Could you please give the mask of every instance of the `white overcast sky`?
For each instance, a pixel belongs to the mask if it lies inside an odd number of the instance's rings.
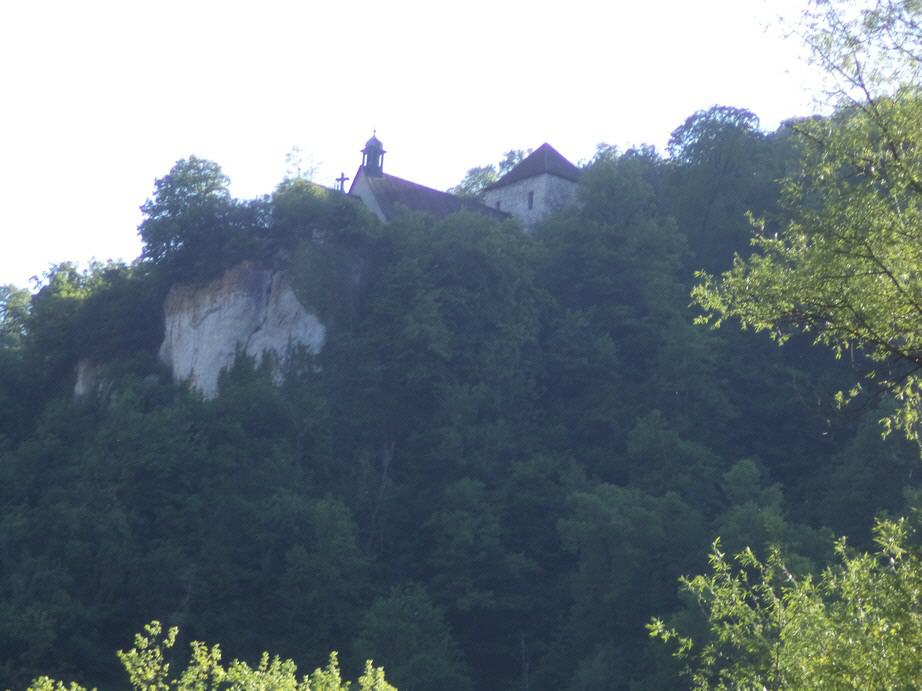
[[[662,149],[671,131],[695,111],[718,104],[750,108],[770,130],[785,118],[812,113],[817,75],[803,67],[799,45],[765,29],[777,14],[795,15],[801,5],[795,0],[571,0],[559,2],[505,0],[348,2],[287,1],[5,0],[0,4],[0,282],[28,286],[29,278],[59,261],[136,257],[139,207],[176,160],[192,154],[217,161],[231,178],[234,195],[250,197],[270,192],[286,174],[285,154],[297,145],[318,167],[314,180],[328,185],[342,171],[352,176],[360,160],[359,150],[375,128],[386,149],[385,171],[441,190],[457,182],[470,167],[494,161],[507,149],[536,147],[546,140],[576,163],[589,158],[600,141],[623,147],[648,142]]]

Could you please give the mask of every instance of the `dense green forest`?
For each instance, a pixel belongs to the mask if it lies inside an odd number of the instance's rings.
[[[723,105],[693,114],[674,130],[666,152],[601,146],[582,170],[577,201],[526,233],[517,223],[468,212],[437,219],[406,211],[385,226],[353,199],[293,177],[263,199],[234,199],[218,164],[193,157],[180,161],[159,181],[143,209],[143,255],[132,265],[54,266],[35,293],[0,286],[0,688],[22,688],[44,673],[101,688],[137,688],[343,688],[342,676],[359,679],[359,688],[464,691],[847,688],[917,688],[922,678],[922,557],[917,542],[922,349],[922,116],[922,5],[915,0],[877,0],[858,13],[843,2],[814,2],[802,18],[801,35],[833,80],[834,113],[762,131],[754,113]],[[237,356],[211,399],[177,383],[158,359],[167,293],[175,285],[205,285],[242,261],[279,271],[328,330],[321,352],[293,351],[281,362]],[[495,164],[473,169],[454,191],[471,196],[522,157],[513,150]],[[105,367],[90,395],[74,397],[77,364],[87,360]],[[324,659],[330,663],[299,682],[295,669],[311,670]],[[65,689],[44,679],[34,689]]]
[[[529,236],[517,224],[466,213],[438,220],[409,212],[383,226],[356,202],[297,179],[284,181],[270,198],[234,200],[217,165],[190,157],[158,182],[141,227],[145,253],[136,265],[54,266],[35,295],[6,286],[0,301],[0,684],[19,688],[43,673],[109,689],[123,683],[115,651],[152,617],[180,627],[183,640],[220,640],[226,656],[254,660],[267,648],[310,668],[336,649],[350,677],[371,657],[401,689],[661,689],[679,686],[680,663],[644,630],[652,615],[699,633],[708,625],[691,597],[681,597],[677,577],[706,570],[708,547],[717,534],[728,552],[779,544],[792,570],[814,570],[831,560],[834,534],[868,547],[873,516],[902,513],[918,483],[918,448],[897,435],[882,440],[878,420],[893,411],[888,398],[863,397],[840,412],[834,392],[849,388],[870,366],[858,356],[840,359],[796,336],[779,349],[762,335],[694,326],[689,295],[697,268],[720,272],[751,249],[747,210],[764,219],[766,235],[788,222],[777,181],[797,168],[803,145],[792,122],[765,134],[752,112],[719,106],[693,115],[674,131],[666,158],[649,147],[622,151],[602,145],[582,173],[578,205],[549,218]],[[330,330],[323,352],[292,359],[279,386],[266,365],[243,358],[223,376],[213,401],[175,384],[157,360],[164,294],[176,282],[206,282],[245,258],[283,270]],[[73,399],[74,366],[82,356],[107,363],[111,381],[93,397]]]

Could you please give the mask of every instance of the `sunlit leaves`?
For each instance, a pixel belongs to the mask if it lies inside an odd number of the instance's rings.
[[[877,551],[873,553],[853,553],[841,540],[836,546],[838,562],[816,577],[800,576],[790,570],[778,550],[772,550],[764,561],[747,549],[730,558],[715,541],[710,558],[710,572],[683,580],[683,585],[707,613],[711,637],[697,642],[655,619],[649,627],[652,635],[676,646],[675,655],[685,660],[695,689],[764,689],[919,688],[922,683],[922,662],[918,654],[922,640],[922,561],[917,550],[908,544],[909,531],[906,521],[881,522],[875,528]]]
[[[701,320],[718,326],[724,318],[738,318],[743,327],[768,332],[781,343],[797,332],[809,334],[816,342],[831,347],[840,356],[856,348],[876,363],[870,376],[903,403],[888,422],[915,436],[922,394],[917,373],[922,361],[922,108],[922,99],[914,86],[908,84],[891,95],[845,105],[831,119],[804,121],[795,127],[803,145],[802,170],[785,181],[784,202],[793,219],[780,234],[769,234],[757,223],[753,243],[756,253],[747,259],[737,257],[731,269],[718,278],[702,273],[692,296],[706,314]]]
[[[316,669],[310,674],[299,678],[294,661],[263,653],[256,667],[236,659],[224,666],[220,646],[191,642],[191,656],[186,668],[176,675],[171,674],[170,658],[177,639],[178,630],[175,626],[165,630],[158,620],[145,625],[143,632],[135,635],[133,648],[117,654],[127,674],[132,689],[136,691],[208,691],[222,689],[245,691],[348,691],[353,688],[359,691],[397,691],[385,681],[383,669],[374,667],[370,660],[365,663],[364,673],[359,677],[357,685],[342,680],[337,652],[331,653],[326,667]],[[83,687],[73,683],[66,685],[46,677],[39,677],[29,687],[29,691],[86,691]]]

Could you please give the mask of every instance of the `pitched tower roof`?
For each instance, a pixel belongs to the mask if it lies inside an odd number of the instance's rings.
[[[579,179],[580,170],[563,156],[548,143],[544,143],[496,182],[486,187],[487,190],[502,187],[509,184],[544,174],[549,174],[575,182]]]

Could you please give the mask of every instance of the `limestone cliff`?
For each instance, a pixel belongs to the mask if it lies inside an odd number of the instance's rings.
[[[325,326],[304,308],[281,273],[261,268],[249,262],[245,262],[225,272],[219,279],[203,286],[176,286],[169,292],[164,306],[165,336],[159,352],[161,360],[170,367],[175,381],[188,381],[208,398],[216,395],[219,371],[233,364],[238,349],[258,360],[270,353],[279,362],[284,362],[292,348],[301,346],[314,353],[322,350],[326,335]]]
[[[110,383],[106,375],[104,366],[85,358],[78,360],[76,368],[76,378],[74,388],[74,395],[77,397],[82,397],[97,393],[106,388],[109,383]]]

